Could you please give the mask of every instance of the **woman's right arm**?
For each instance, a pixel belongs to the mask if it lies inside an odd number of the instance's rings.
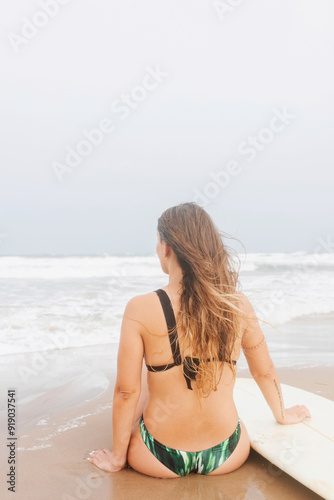
[[[289,408],[285,408],[280,384],[276,370],[269,354],[265,337],[260,326],[257,318],[254,318],[255,312],[247,297],[241,292],[241,308],[248,317],[243,320],[242,325],[243,332],[242,334],[241,345],[249,367],[250,372],[260,389],[270,408],[276,420],[281,424],[292,424],[300,422],[305,418],[311,416],[309,411],[305,406],[299,405]],[[249,316],[254,316],[250,319]]]

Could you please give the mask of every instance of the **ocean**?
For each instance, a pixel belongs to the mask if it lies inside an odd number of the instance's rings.
[[[26,257],[20,256],[0,257],[0,358],[11,354],[68,349],[118,343],[122,317],[127,301],[134,296],[152,291],[167,284],[169,278],[162,272],[157,256],[118,255],[102,255],[98,256],[46,256]],[[301,367],[333,364],[334,330],[334,253],[260,253],[238,254],[241,262],[240,275],[241,290],[247,295],[259,317],[273,325],[260,324],[266,335],[270,353],[276,365]],[[242,356],[241,367],[246,365]]]

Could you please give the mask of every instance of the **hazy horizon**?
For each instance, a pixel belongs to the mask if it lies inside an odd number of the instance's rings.
[[[278,4],[261,0],[242,2],[223,13],[216,8],[219,3],[205,0],[159,3],[152,0],[117,2],[102,0],[96,5],[84,0],[61,5],[55,14],[43,13],[42,2],[32,4],[19,0],[6,6],[6,15],[0,20],[2,29],[0,90],[3,97],[0,130],[2,142],[2,168],[0,176],[0,255],[80,255],[123,254],[152,255],[155,251],[157,219],[166,208],[186,201],[196,201],[207,210],[220,230],[241,241],[248,253],[314,252],[321,240],[333,240],[334,186],[332,134],[334,127],[334,73],[332,61],[334,45],[334,5],[328,0],[315,5],[312,1],[283,0]],[[228,244],[243,253],[243,246],[232,239]]]

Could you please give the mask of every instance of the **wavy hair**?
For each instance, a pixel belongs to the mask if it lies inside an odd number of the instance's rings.
[[[161,241],[165,242],[174,252],[182,271],[182,287],[179,310],[176,320],[176,329],[183,331],[182,340],[189,349],[191,357],[200,358],[196,380],[200,397],[207,397],[212,390],[216,391],[225,363],[229,366],[234,378],[236,372],[232,363],[232,355],[235,344],[241,333],[240,318],[243,312],[240,308],[240,297],[238,293],[240,260],[238,270],[232,256],[232,252],[222,241],[223,233],[217,229],[208,213],[194,202],[180,204],[164,211],[158,220],[157,228]],[[186,362],[185,357],[181,351],[182,361]],[[205,361],[210,358],[210,362]]]

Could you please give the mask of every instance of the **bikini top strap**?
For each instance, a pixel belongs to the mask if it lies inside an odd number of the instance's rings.
[[[171,302],[167,293],[163,289],[155,290],[160,300],[162,306],[166,321],[173,358],[176,365],[182,365],[181,356],[178,339],[178,336],[176,328],[176,322],[174,313]]]

